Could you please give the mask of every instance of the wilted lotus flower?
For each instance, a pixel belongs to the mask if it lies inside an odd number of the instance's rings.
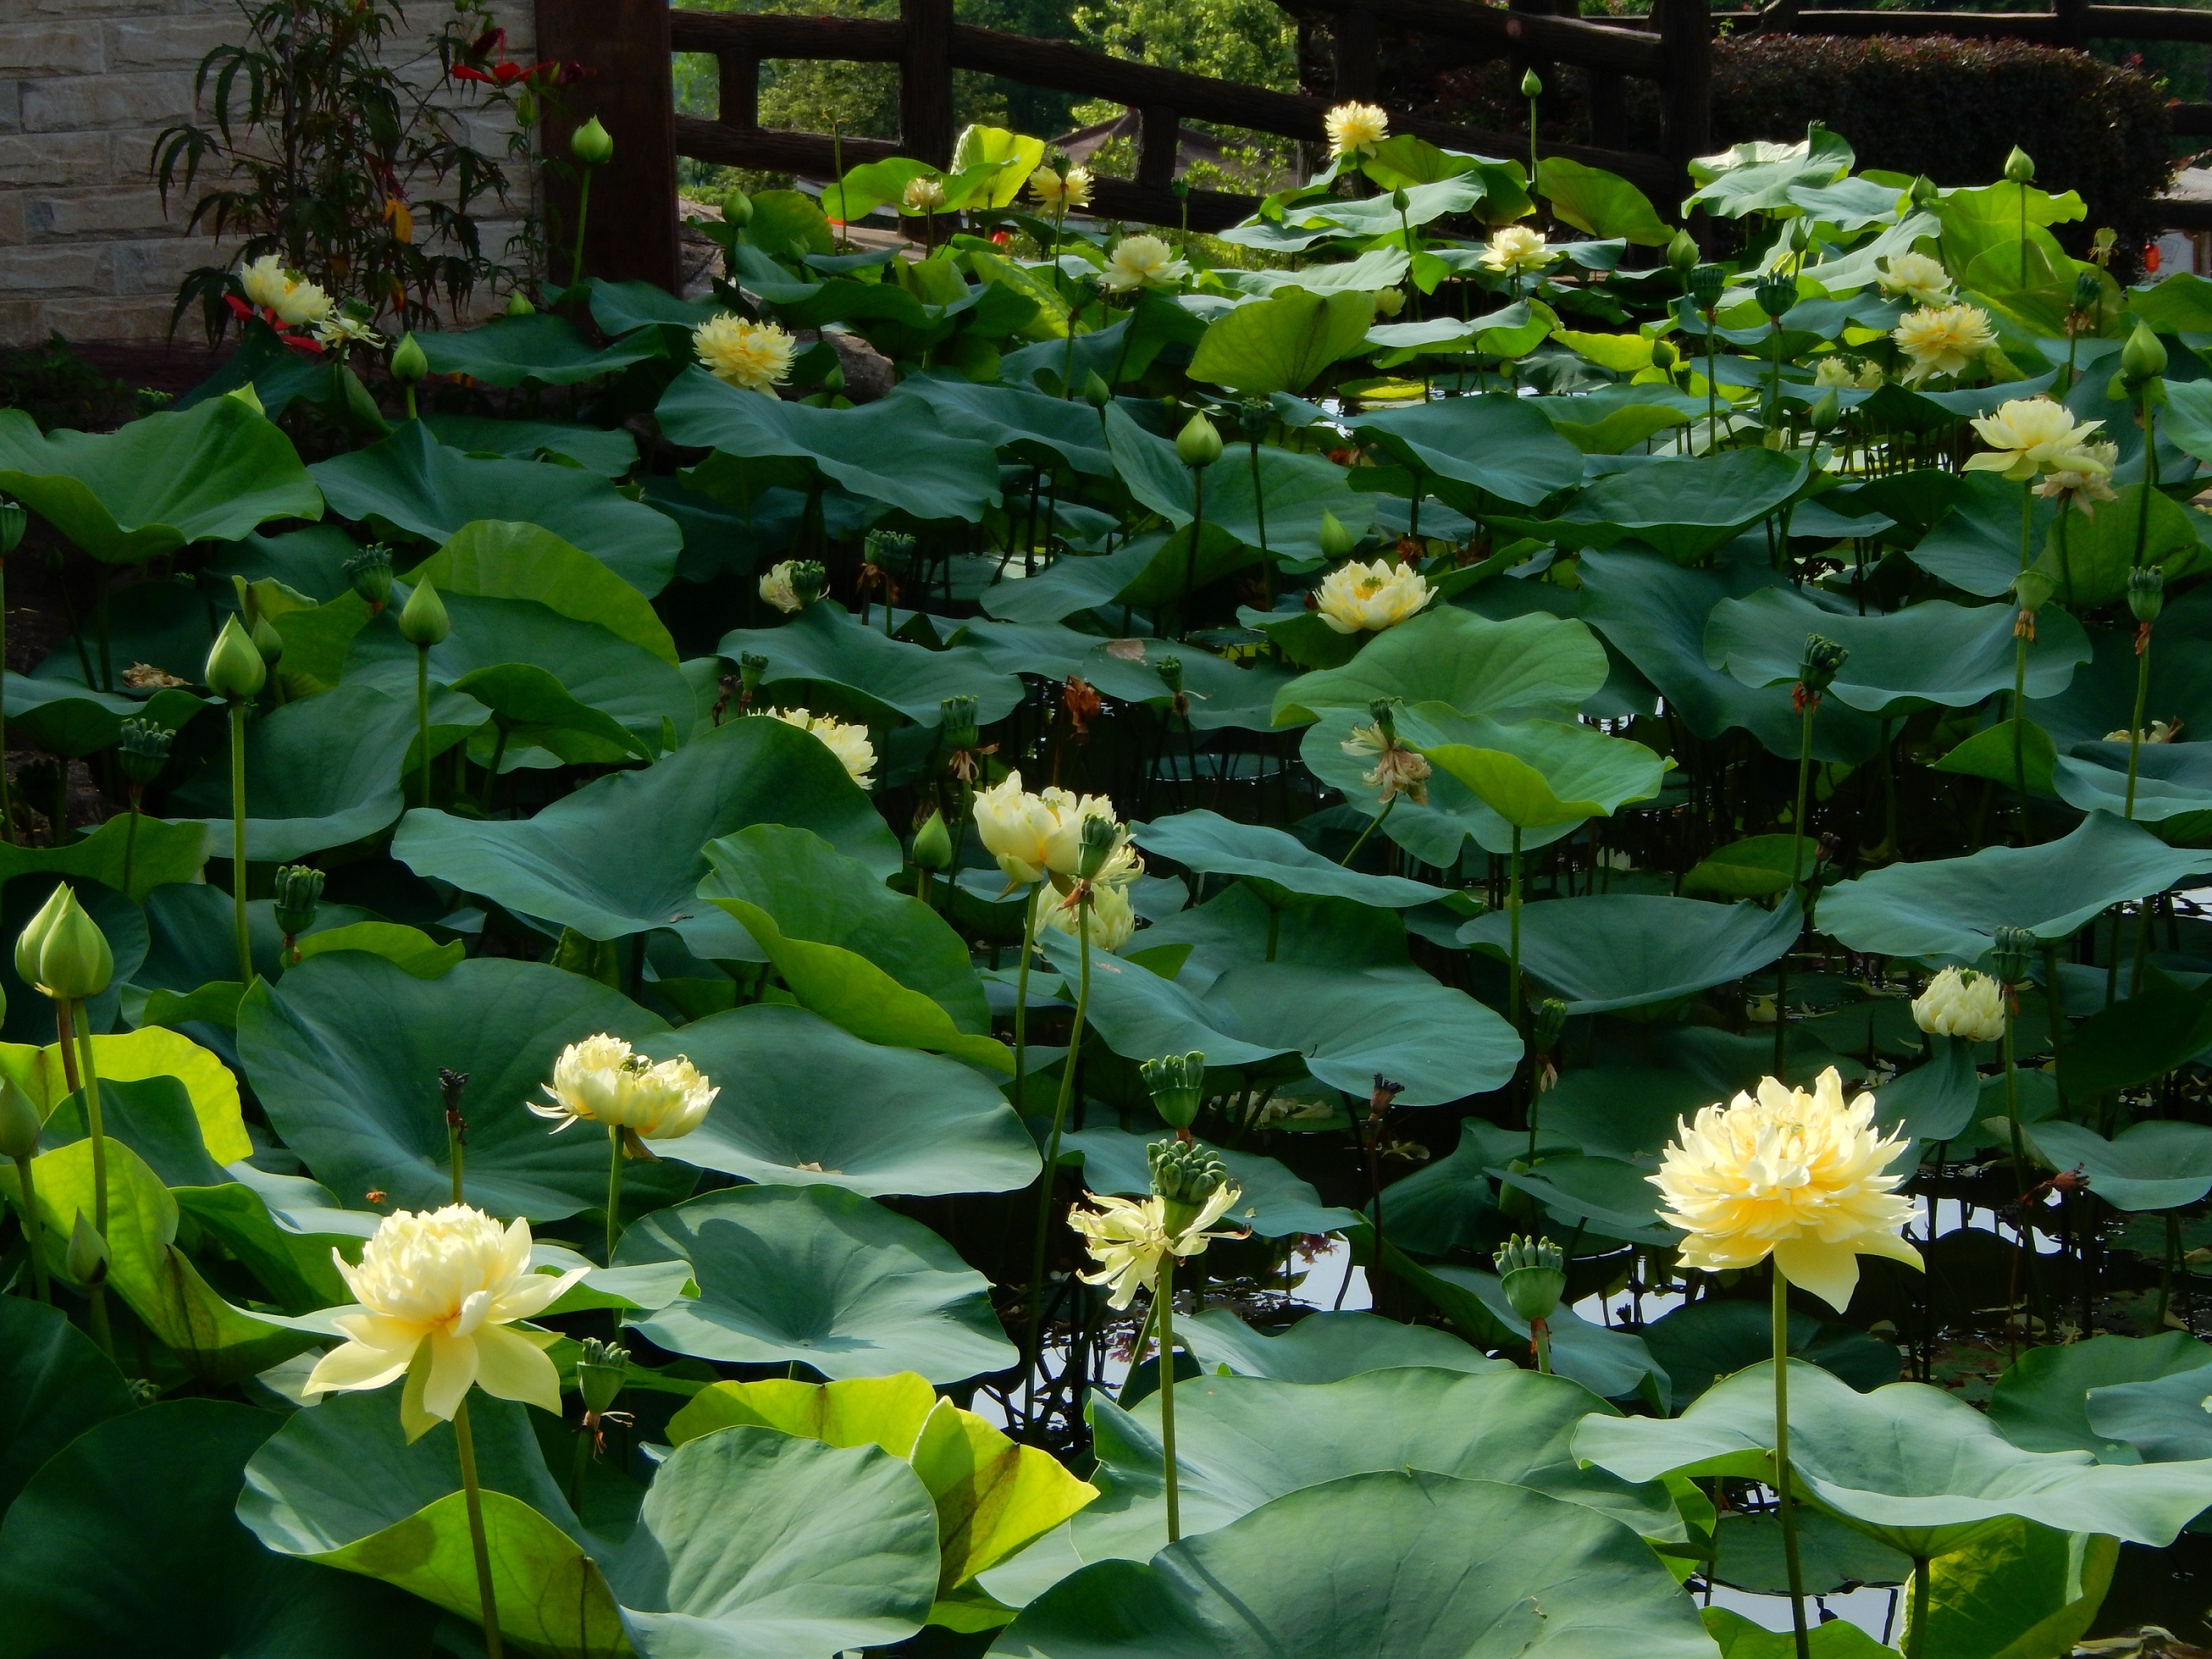
[[[866,726],[827,715],[817,715],[804,708],[766,711],[780,720],[810,732],[828,747],[844,767],[854,782],[864,789],[871,787],[877,757]]]
[[[542,1087],[549,1103],[528,1103],[534,1115],[557,1121],[555,1133],[580,1121],[592,1121],[620,1131],[625,1147],[633,1156],[650,1156],[638,1141],[674,1139],[692,1132],[704,1118],[720,1091],[684,1056],[655,1064],[623,1039],[600,1033],[566,1047],[555,1064],[553,1080]]]
[[[1431,763],[1419,750],[1403,744],[1395,732],[1393,709],[1389,699],[1378,699],[1370,703],[1372,724],[1353,727],[1349,737],[1339,744],[1343,753],[1363,757],[1371,755],[1376,757],[1376,765],[1361,777],[1364,785],[1378,792],[1378,804],[1387,805],[1401,793],[1417,805],[1427,805],[1427,781],[1433,773]]]
[[[2111,484],[2111,473],[2118,462],[2118,447],[2112,442],[2092,441],[2057,457],[2034,489],[2037,495],[2078,504],[2085,518],[2094,518],[2095,502],[2113,501],[2118,498]]]
[[[1911,1145],[1899,1134],[1883,1139],[1872,1126],[1875,1097],[1863,1092],[1846,1105],[1838,1073],[1832,1066],[1821,1073],[1810,1093],[1766,1077],[1755,1095],[1740,1092],[1729,1104],[1705,1107],[1692,1124],[1678,1122],[1678,1140],[1665,1150],[1660,1173],[1649,1178],[1664,1194],[1668,1222],[1686,1232],[1679,1248],[1684,1266],[1716,1271],[1751,1267],[1771,1255],[1784,1277],[1842,1311],[1856,1287],[1859,1254],[1882,1255],[1919,1268],[1921,1255],[1898,1234],[1913,1214],[1913,1204],[1894,1193],[1905,1176],[1887,1169]]]
[[[1404,621],[1423,609],[1435,595],[1425,578],[1410,566],[1379,558],[1368,565],[1354,561],[1331,571],[1322,581],[1316,597],[1320,620],[1338,635],[1349,635],[1363,631],[1381,631]]]
[[[1193,1200],[1179,1184],[1175,1198],[1158,1193],[1141,1200],[1086,1193],[1085,1197],[1098,1210],[1071,1209],[1068,1224],[1082,1237],[1097,1267],[1080,1275],[1085,1283],[1111,1285],[1108,1302],[1116,1310],[1128,1307],[1139,1288],[1155,1285],[1163,1260],[1170,1255],[1181,1260],[1202,1254],[1212,1239],[1243,1237],[1243,1231],[1209,1231],[1242,1197],[1241,1188],[1220,1168],[1218,1154],[1194,1145],[1193,1150],[1211,1158],[1219,1179],[1206,1188],[1204,1197]]]
[[[538,1406],[557,1415],[561,1410],[559,1376],[543,1350],[556,1335],[507,1328],[543,1311],[586,1271],[581,1267],[557,1276],[531,1273],[532,1233],[523,1219],[505,1226],[472,1206],[455,1204],[429,1212],[400,1211],[384,1218],[364,1248],[358,1268],[333,1249],[335,1266],[359,1300],[331,1321],[349,1340],[319,1361],[304,1387],[307,1395],[380,1388],[407,1375],[419,1351],[428,1343],[429,1364],[403,1395],[402,1419],[411,1440],[440,1419],[452,1420],[472,1384],[495,1396]]]
[[[1953,967],[1941,971],[1911,1005],[1916,1024],[1924,1032],[1956,1037],[1976,1042],[1997,1042],[2003,1035],[2007,1018],[2002,987],[1991,976]]]

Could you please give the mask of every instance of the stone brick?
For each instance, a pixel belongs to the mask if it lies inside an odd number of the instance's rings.
[[[57,77],[25,83],[22,92],[22,124],[27,132],[79,132],[92,129],[137,127],[175,118],[190,112],[192,106],[191,75],[172,71]]]
[[[68,292],[106,293],[111,290],[112,269],[112,244],[0,248],[0,292],[59,294]]]
[[[96,185],[106,183],[110,177],[110,151],[106,135],[96,133],[42,133],[0,137],[0,187],[13,185]]]
[[[25,192],[24,219],[29,236],[40,240],[118,236],[124,234],[172,236],[177,230],[164,216],[158,191],[148,187],[130,187],[72,191],[63,195]]]
[[[25,76],[94,74],[107,69],[100,30],[76,22],[42,21],[0,26],[0,64],[5,64],[12,74]]]
[[[27,192],[17,191],[0,191],[0,246],[21,245],[27,238],[26,222]]]
[[[112,252],[111,291],[120,295],[174,295],[185,271],[221,260],[217,245],[211,239],[169,236],[119,241],[106,245]]]
[[[143,296],[123,298],[63,298],[47,301],[40,309],[36,338],[43,340],[49,332],[58,331],[66,338],[89,342],[159,341],[167,334],[172,297]],[[0,319],[0,331],[8,325]]]
[[[208,52],[222,46],[245,39],[247,32],[241,19],[234,14],[227,15],[130,18],[110,22],[104,29],[108,67],[116,70],[185,68],[196,69]]]
[[[0,133],[13,133],[21,131],[21,83],[14,81],[0,81]]]

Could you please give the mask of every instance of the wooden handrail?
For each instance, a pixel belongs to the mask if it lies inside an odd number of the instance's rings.
[[[1381,21],[1426,34],[1478,42],[1588,68],[1611,70],[1656,81],[1664,72],[1661,43],[1640,29],[1513,10],[1465,0],[1304,0],[1300,9],[1344,14],[1368,13]]]
[[[1977,12],[1887,10],[1832,8],[1790,12],[1775,6],[1745,17],[1747,29],[1805,34],[1925,36],[1947,35],[1962,38],[2009,38],[2047,44],[2106,38],[2212,43],[2212,13],[2185,7],[2092,4],[2072,8],[2069,12]]]
[[[672,9],[670,15],[672,47],[676,52],[715,53],[735,50],[763,58],[898,63],[902,54],[905,30],[902,22],[769,13],[750,14]]]

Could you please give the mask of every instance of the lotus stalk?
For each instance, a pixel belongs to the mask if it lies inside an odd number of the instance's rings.
[[[4,670],[6,650],[6,606],[5,573],[6,562],[21,542],[27,530],[27,514],[22,505],[0,496],[0,670]],[[0,840],[13,845],[15,839],[9,781],[4,765],[0,763]],[[0,756],[6,752],[4,707],[0,707]]]
[[[2130,572],[2127,591],[2128,605],[2137,625],[2134,647],[2137,660],[2136,692],[2128,737],[2129,750],[2124,817],[2134,819],[2140,754],[2145,726],[2154,625],[2162,611],[2164,574],[2160,567],[2139,564]]]
[[[37,1108],[13,1078],[0,1077],[0,1152],[13,1160],[17,1176],[17,1194],[37,1300],[51,1305],[52,1297],[45,1257],[33,1166],[44,1124]]]

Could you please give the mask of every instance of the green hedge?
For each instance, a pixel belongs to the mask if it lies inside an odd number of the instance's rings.
[[[2007,40],[1770,35],[1719,40],[1714,52],[1713,148],[1754,138],[1793,139],[1818,119],[1853,143],[1862,166],[1953,179],[1995,178],[2015,143],[2036,159],[2039,181],[2052,190],[2078,189],[2088,207],[2088,227],[2110,224],[2130,237],[2161,229],[2148,203],[2165,190],[2174,166],[2166,91],[2151,76],[2073,52]],[[1526,128],[1516,70],[1495,64],[1448,72],[1433,81],[1436,114],[1505,132]],[[1589,141],[1588,108],[1579,73],[1561,71],[1544,114],[1547,136]],[[1632,82],[1626,115],[1631,148],[1656,149],[1660,132],[1656,88]]]

